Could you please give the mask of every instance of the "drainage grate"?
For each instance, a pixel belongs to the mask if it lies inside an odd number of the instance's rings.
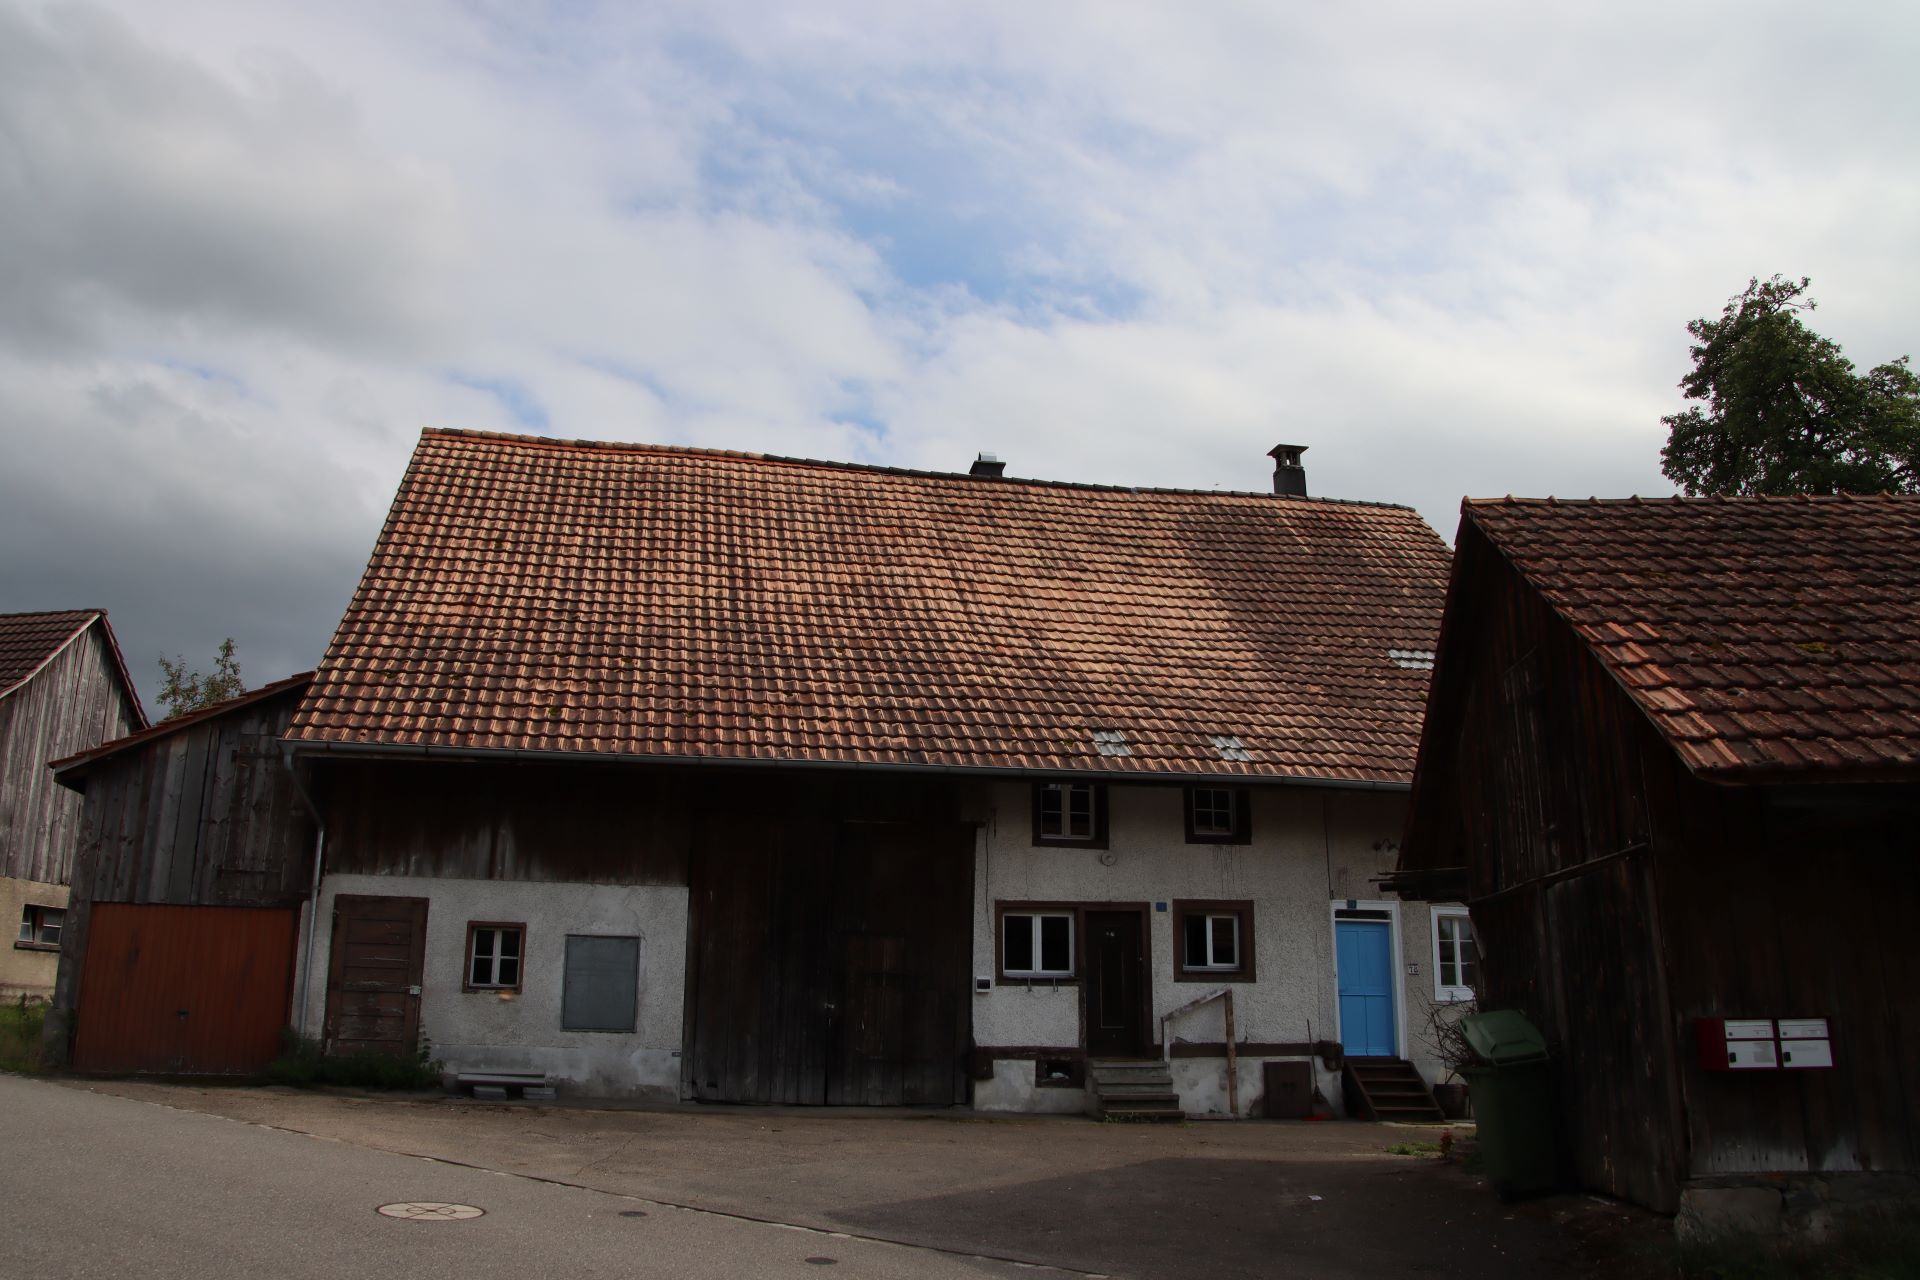
[[[441,1202],[398,1202],[378,1206],[376,1212],[387,1217],[417,1221],[454,1221],[472,1219],[483,1215],[485,1211],[475,1206]]]

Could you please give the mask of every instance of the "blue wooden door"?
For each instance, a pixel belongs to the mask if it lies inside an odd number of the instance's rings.
[[[1337,920],[1335,925],[1341,1037],[1348,1057],[1396,1057],[1395,1015],[1390,926],[1386,921]]]

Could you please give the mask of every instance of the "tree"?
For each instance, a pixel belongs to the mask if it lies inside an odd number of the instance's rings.
[[[1688,399],[1706,402],[1662,419],[1670,434],[1661,455],[1663,473],[1690,495],[1749,495],[1920,492],[1920,383],[1904,355],[1860,375],[1834,342],[1809,330],[1800,318],[1817,304],[1805,294],[1811,280],[1788,281],[1777,274],[1766,282],[1753,277],[1744,293],[1728,301],[1720,317],[1691,321],[1693,369],[1679,384]]]
[[[177,656],[171,661],[163,656],[158,659],[165,677],[159,698],[167,718],[193,711],[244,693],[245,687],[235,655],[235,641],[229,636],[219,646],[212,674],[204,675],[188,670],[183,659]]]

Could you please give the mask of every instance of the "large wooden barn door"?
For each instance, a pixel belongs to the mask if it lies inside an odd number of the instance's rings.
[[[970,828],[794,821],[779,826],[735,817],[707,823],[692,869],[685,1082],[690,1095],[703,1100],[808,1105],[948,1105],[965,1101],[973,840]]]
[[[369,1050],[404,1056],[417,1051],[420,1003],[429,900],[422,898],[341,894],[335,898],[325,1028],[328,1051],[342,1053]]]
[[[297,933],[297,914],[290,909],[97,903],[92,906],[80,987],[72,1065],[76,1071],[109,1073],[248,1074],[264,1068],[280,1051],[279,1032],[287,1024]]]

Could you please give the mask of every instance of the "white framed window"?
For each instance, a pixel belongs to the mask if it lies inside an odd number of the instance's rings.
[[[1068,978],[1074,976],[1073,913],[1066,911],[1046,911],[1011,909],[1003,912],[1001,918],[1001,974],[1009,978]]]
[[[1068,844],[1094,848],[1105,848],[1107,832],[1104,808],[1104,787],[1093,782],[1047,782],[1036,784],[1034,790],[1034,821],[1033,838],[1036,845]]]
[[[1435,999],[1444,1002],[1474,999],[1477,979],[1477,955],[1469,912],[1463,905],[1433,906],[1431,913],[1434,950]]]
[[[1207,913],[1193,912],[1183,918],[1183,962],[1185,970],[1237,972],[1240,967],[1239,916],[1232,913]]]
[[[520,990],[524,955],[525,926],[521,923],[469,921],[467,966],[464,985],[467,990]]]
[[[58,950],[64,926],[65,909],[27,903],[24,907],[15,946],[21,949]]]

